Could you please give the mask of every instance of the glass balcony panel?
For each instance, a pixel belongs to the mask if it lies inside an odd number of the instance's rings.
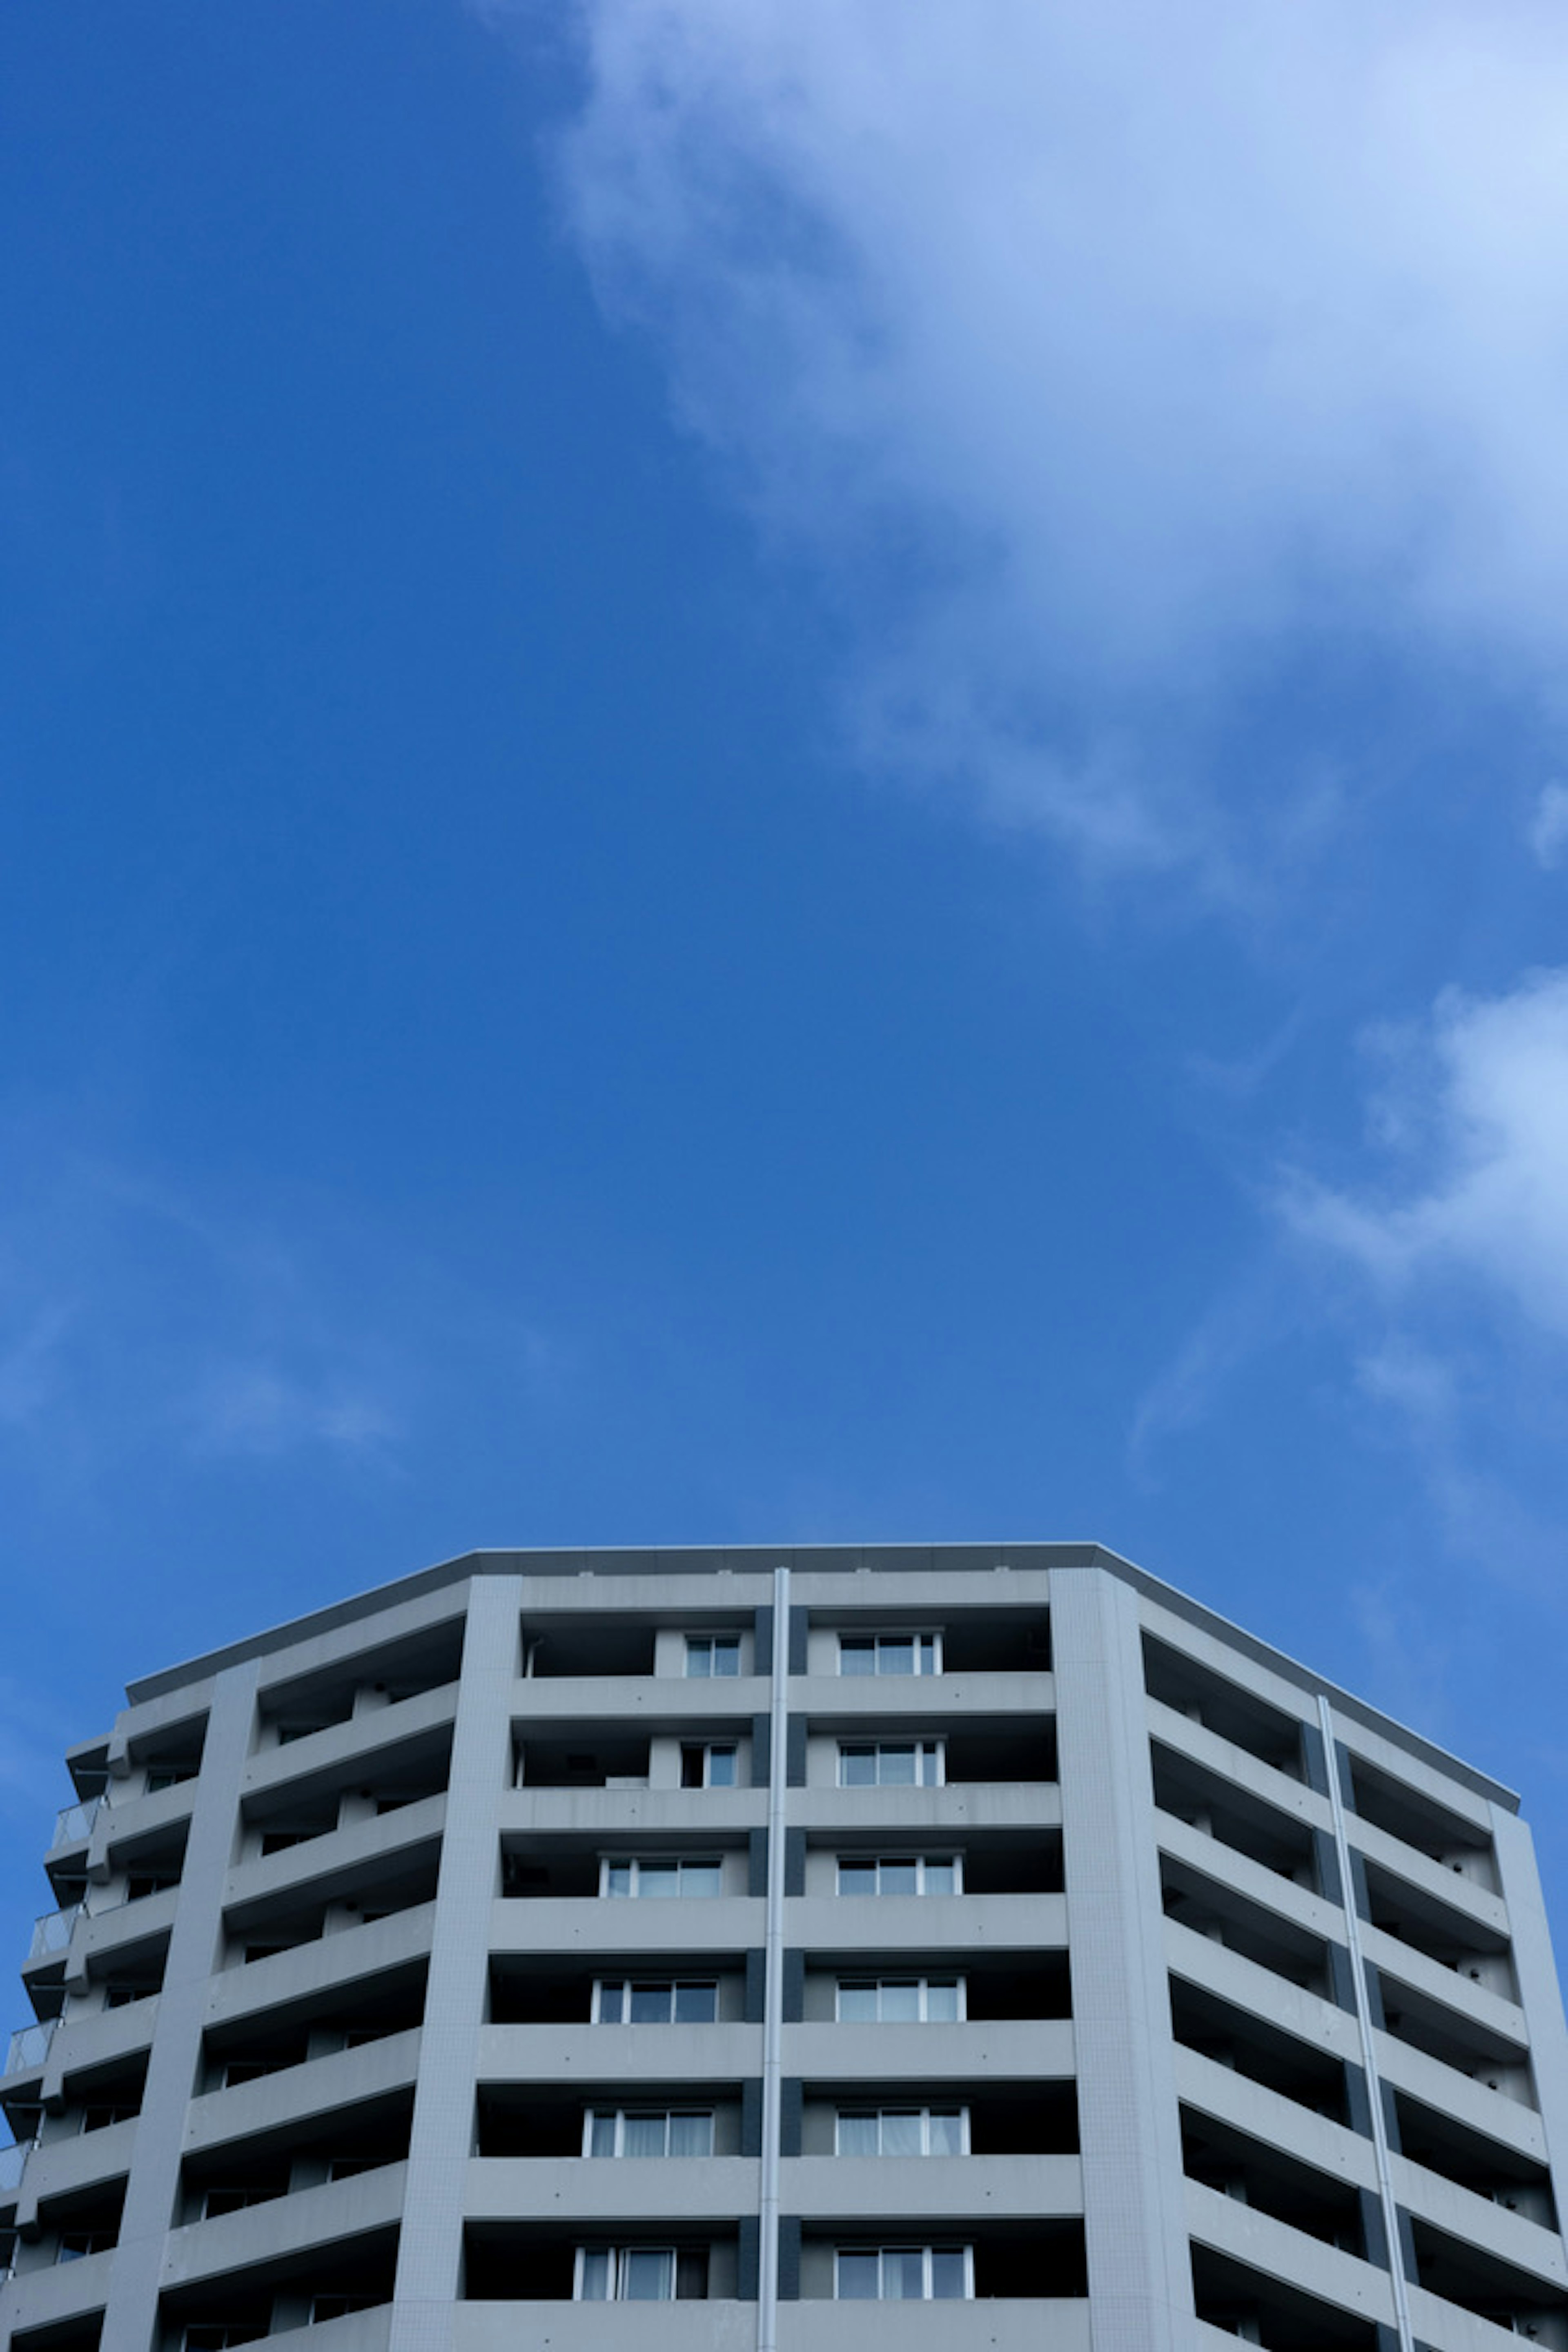
[[[106,1801],[102,1796],[75,1802],[60,1810],[57,1815],[53,1843],[57,1847],[83,1841],[89,1835],[98,1812]]]
[[[45,2020],[16,2031],[11,2035],[6,2067],[7,2074],[16,2073],[41,2063],[47,2053],[58,2020]]]
[[[84,1907],[79,1904],[41,1916],[36,1922],[29,1950],[29,1960],[37,1960],[65,1951],[69,1944],[75,1923]]]

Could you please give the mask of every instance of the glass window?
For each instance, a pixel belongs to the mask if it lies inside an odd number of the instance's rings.
[[[605,1859],[601,1865],[601,1895],[613,1897],[716,1897],[721,1891],[721,1862],[715,1857],[696,1859]]]
[[[858,1856],[839,1856],[837,1867],[837,1890],[840,1895],[950,1895],[962,1892],[962,1870],[960,1858],[951,1855],[865,1858]]]
[[[836,2293],[838,2299],[886,2300],[966,2299],[973,2295],[973,2252],[968,2246],[838,2249],[836,2263]]]
[[[846,1787],[879,1786],[941,1786],[944,1780],[944,1742],[938,1740],[869,1743],[839,1742],[838,1785]]]
[[[740,1637],[734,1633],[710,1636],[688,1636],[686,1643],[686,1675],[692,1678],[736,1677],[740,1672]]]
[[[683,1744],[681,1750],[681,1785],[686,1788],[727,1788],[738,1785],[738,1748],[734,1743]]]
[[[576,2299],[653,2301],[703,2298],[707,2294],[707,2249],[630,2248],[579,2248],[575,2288]]]
[[[939,1979],[913,1978],[839,1979],[837,1988],[837,2015],[839,2021],[875,2022],[906,2022],[962,2021],[964,2016],[964,1979],[954,1977]]]
[[[862,2156],[957,2156],[968,2153],[968,2109],[956,2106],[934,2109],[929,2107],[839,2111],[837,2120],[836,2149],[838,2154]]]
[[[839,1635],[838,1649],[839,1674],[846,1675],[929,1675],[941,1672],[941,1635],[928,1633]]]
[[[715,1980],[599,1980],[595,1987],[594,2018],[596,2022],[632,2023],[710,2023],[716,2021],[718,1987]]]
[[[713,2116],[711,2111],[591,2111],[585,2121],[584,2154],[604,2158],[656,2158],[711,2155],[713,2151]]]

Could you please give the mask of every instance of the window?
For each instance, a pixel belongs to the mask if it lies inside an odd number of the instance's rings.
[[[840,1742],[838,1753],[838,1784],[843,1787],[894,1786],[942,1786],[944,1780],[944,1742],[941,1740],[866,1743]]]
[[[952,1895],[962,1893],[962,1859],[953,1855],[898,1857],[839,1856],[837,1866],[837,1892],[841,1895]]]
[[[714,2117],[711,2111],[686,2110],[590,2110],[584,2116],[584,2156],[601,2158],[705,2157],[712,2155]]]
[[[104,2008],[109,2009],[119,2008],[153,1996],[159,1989],[156,1985],[133,1983],[121,1981],[110,1981],[106,1984],[104,1993]]]
[[[962,1977],[923,1978],[865,1979],[838,1979],[837,1990],[837,2017],[840,2022],[913,2022],[962,2021],[965,2015],[965,1981]]]
[[[718,1857],[696,1859],[605,1859],[601,1864],[601,1895],[615,1897],[702,1897],[718,1895],[721,1889],[721,1862]]]
[[[114,2231],[64,2231],[59,2235],[57,2245],[56,2259],[58,2263],[71,2263],[112,2248],[117,2243]]]
[[[370,2295],[339,2294],[316,2295],[312,2300],[310,2317],[311,2324],[322,2323],[375,2307],[376,2298]]]
[[[183,2337],[184,2352],[226,2352],[226,2348],[258,2340],[268,2333],[268,2322],[250,2322],[191,2324],[185,2327]]]
[[[271,2200],[285,2192],[280,2188],[269,2186],[214,2187],[206,2191],[203,2206],[203,2219],[216,2218]]]
[[[734,1744],[683,1744],[681,1750],[681,1784],[683,1788],[731,1788],[738,1785],[738,1747]]]
[[[386,2159],[384,2156],[373,2155],[341,2156],[330,2159],[328,2166],[328,2181],[334,2182],[353,2178],[379,2168]]]
[[[627,2300],[648,2301],[705,2299],[708,2292],[708,2250],[627,2246],[624,2248],[581,2248],[577,2251],[574,2297],[580,2300]]]
[[[228,2061],[224,2069],[223,2087],[235,2087],[255,2081],[279,2070],[291,2062],[279,2058],[240,2060]]]
[[[841,1675],[929,1675],[942,1672],[941,1634],[907,1633],[858,1635],[840,1634],[838,1643],[838,1669]]]
[[[961,2156],[969,2153],[968,2109],[963,2106],[939,2108],[895,2108],[838,2111],[836,2126],[836,2153],[842,2156]]]
[[[174,1887],[179,1884],[178,1876],[148,1872],[130,1874],[127,1878],[125,1901],[132,1902],[142,1900]]]
[[[94,2102],[87,2105],[82,2110],[80,2127],[84,2133],[109,2127],[136,2116],[140,2111],[137,2105],[123,2103]]]
[[[686,1675],[689,1678],[736,1677],[740,1673],[740,1638],[737,1633],[709,1636],[688,1636],[686,1643]]]
[[[836,2259],[836,2294],[838,2299],[879,2300],[969,2299],[973,2294],[972,2249],[966,2246],[838,2249]]]
[[[188,1768],[149,1766],[145,1771],[144,1794],[160,1793],[195,1777],[195,1768]]]
[[[260,1843],[260,1853],[265,1857],[293,1847],[305,1841],[310,1832],[289,1831],[270,1831],[263,1832]]]
[[[711,2023],[717,2020],[718,1987],[715,1980],[597,1980],[595,1987],[593,2021],[632,2024]]]

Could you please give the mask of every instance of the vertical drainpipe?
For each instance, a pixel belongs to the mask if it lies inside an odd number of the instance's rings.
[[[776,2352],[778,2330],[784,1943],[790,1614],[790,1570],[779,1565],[773,1574],[772,1676],[768,1807],[767,1883],[764,1940],[764,1993],[757,2341],[758,2352]]]
[[[1357,2015],[1400,2352],[1415,2352],[1400,2219],[1393,2183],[1381,2084],[1376,2066],[1373,2023],[1360,1932],[1356,1881],[1347,1829],[1335,1726],[1328,1696],[1319,1694],[1318,1705]]]

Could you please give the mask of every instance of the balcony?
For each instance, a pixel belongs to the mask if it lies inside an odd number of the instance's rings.
[[[5,2067],[5,2076],[34,2072],[42,2067],[47,2056],[51,2042],[58,2022],[58,2019],[47,2019],[16,2031],[10,2035]]]
[[[68,1805],[58,1811],[50,1849],[52,1854],[65,1848],[81,1843],[89,1839],[99,1812],[108,1805],[106,1796],[97,1796]]]
[[[86,1904],[79,1902],[38,1917],[34,1927],[25,1967],[31,1967],[61,1955],[68,1949],[77,1921],[86,1915]]]

